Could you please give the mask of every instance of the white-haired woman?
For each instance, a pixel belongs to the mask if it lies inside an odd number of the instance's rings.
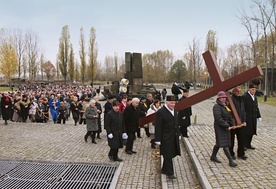
[[[85,142],[87,142],[88,137],[91,136],[92,140],[92,143],[97,144],[95,140],[95,137],[98,130],[98,114],[96,104],[95,106],[96,102],[95,100],[91,100],[88,107],[86,108],[85,113],[87,128],[87,132],[85,136],[84,137]]]

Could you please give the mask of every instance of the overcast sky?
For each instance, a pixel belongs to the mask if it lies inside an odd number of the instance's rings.
[[[37,33],[39,37],[42,49],[47,59],[55,64],[61,30],[63,26],[68,25],[75,54],[75,57],[79,59],[79,44],[80,28],[83,27],[85,32],[86,48],[88,49],[89,32],[91,27],[96,28],[96,41],[98,44],[98,54],[99,60],[103,62],[105,56],[110,55],[112,57],[115,51],[119,57],[124,57],[124,52],[132,52],[151,53],[160,50],[169,50],[173,52],[176,57],[180,57],[187,51],[189,42],[191,44],[194,38],[198,39],[204,45],[208,31],[212,30],[217,32],[219,47],[225,48],[230,45],[247,39],[247,32],[241,25],[237,16],[242,7],[249,9],[250,0],[152,0],[88,0],[80,0],[76,1],[70,0],[0,0],[0,28],[21,29],[24,31],[31,28],[33,32]]]

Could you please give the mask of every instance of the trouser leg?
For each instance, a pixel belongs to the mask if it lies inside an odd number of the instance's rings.
[[[236,134],[235,130],[231,130],[230,133],[231,147],[230,145],[229,149],[231,156],[234,156],[235,155],[234,150],[235,136],[235,132]]]
[[[219,149],[220,148],[216,145],[214,145],[212,153],[210,160],[218,163],[221,163],[221,161],[216,157]]]
[[[129,151],[133,149],[133,143],[135,135],[135,133],[133,132],[129,132],[127,133],[128,137],[127,139],[125,151]]]
[[[227,147],[223,148],[223,149],[226,155],[229,160],[229,165],[232,167],[238,166],[237,165],[233,160],[232,156],[231,155],[228,147]]]
[[[238,157],[243,157],[245,155],[244,148],[244,141],[243,132],[242,128],[240,129],[238,129],[237,134],[238,147],[237,151]]]
[[[174,171],[173,166],[172,158],[166,158],[164,157],[163,165],[162,168],[162,172],[166,174],[167,175],[174,175]]]

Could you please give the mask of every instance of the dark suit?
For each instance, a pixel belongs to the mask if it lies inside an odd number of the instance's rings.
[[[175,111],[174,109],[174,117],[171,113],[164,105],[160,110],[157,111],[155,123],[155,141],[161,142],[160,151],[161,155],[163,155],[164,159],[163,165],[162,168],[162,173],[164,173],[167,175],[174,175],[173,164],[172,160],[175,156],[180,155],[179,134],[178,118],[176,109]]]
[[[188,107],[184,109],[179,111],[178,113],[178,117],[180,129],[180,133],[181,133],[183,137],[187,137],[188,136],[187,131],[187,126],[188,128],[191,124],[191,120],[190,117],[192,114],[192,108],[190,107]],[[183,100],[187,97],[183,96],[179,101]]]
[[[118,150],[119,148],[123,148],[122,135],[125,131],[122,113],[118,112],[115,112],[113,109],[107,113],[105,119],[104,118],[104,123],[107,133],[107,135],[112,134],[113,136],[113,138],[112,139],[108,138],[108,145],[110,146],[110,150],[108,154],[110,156],[114,159],[118,158]]]
[[[244,136],[243,131],[244,133],[244,127],[242,127],[240,128],[234,129],[230,131],[231,135],[231,145],[229,149],[232,157],[233,156],[235,155],[235,154],[233,150],[234,148],[235,135],[237,136],[238,146],[237,152],[238,156],[238,157],[242,157],[245,155],[244,148]],[[238,114],[240,119],[242,123],[246,122],[246,118],[245,111],[244,103],[241,96],[236,96],[234,93],[232,96],[232,99]]]
[[[138,130],[139,124],[139,113],[137,108],[136,108],[131,104],[127,107],[126,107],[123,113],[123,117],[125,126],[126,132],[128,136],[127,140],[126,147],[125,151],[132,151],[133,146],[133,142],[135,138],[135,132],[139,131]]]
[[[10,118],[10,114],[12,105],[12,101],[10,97],[3,96],[2,98],[1,96],[1,102],[2,116],[4,121],[5,119],[5,123],[7,123],[7,120],[11,119]]]
[[[245,106],[246,118],[246,127],[244,128],[245,140],[245,147],[251,147],[251,143],[253,135],[257,135],[257,118],[260,118],[261,116],[258,106],[258,102],[256,96],[254,96],[254,101],[248,92],[247,92],[241,97],[243,97],[243,101]]]

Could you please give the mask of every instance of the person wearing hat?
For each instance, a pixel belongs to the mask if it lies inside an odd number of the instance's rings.
[[[8,92],[4,92],[4,94],[1,98],[1,103],[2,117],[4,121],[5,119],[5,125],[7,125],[8,124],[7,120],[9,120],[11,115],[10,114],[12,106],[12,100],[9,96],[9,93]]]
[[[178,122],[178,117],[177,112],[175,109],[176,100],[175,96],[169,94],[166,98],[166,102],[164,106],[158,110],[156,114],[155,125],[155,143],[160,146],[160,153],[163,157],[164,159],[161,171],[162,174],[166,174],[167,175],[169,179],[175,179],[173,166],[173,162],[172,160],[175,156],[180,155],[180,151],[179,138],[180,134]]]
[[[104,105],[104,120],[106,116],[109,111],[112,110],[112,104],[114,97],[110,95],[109,95],[107,99],[107,101]]]
[[[73,100],[70,105],[70,109],[72,113],[72,116],[74,121],[74,125],[77,126],[77,122],[79,121],[79,105],[78,98],[77,96],[73,96]]]
[[[137,108],[138,108],[139,114],[139,118],[145,117],[147,113],[147,111],[149,107],[146,102],[147,99],[146,96],[142,95],[140,99],[140,102]],[[144,127],[145,131],[147,136],[150,137],[150,135],[148,125],[147,125],[145,126]],[[142,129],[138,128],[137,135],[138,138],[141,138],[141,130]]]
[[[187,138],[189,137],[187,132],[187,128],[191,125],[191,121],[190,117],[192,114],[192,108],[190,107],[188,107],[184,109],[179,111],[178,114],[179,124],[180,128],[180,132],[182,136]],[[189,97],[189,90],[187,89],[182,89],[183,91],[183,96],[178,100],[180,101],[185,99]]]
[[[127,139],[127,134],[125,133],[125,129],[124,125],[123,116],[121,112],[119,112],[119,102],[116,100],[115,99],[112,103],[112,110],[109,111],[106,115],[106,117],[104,121],[105,127],[107,134],[108,144],[110,148],[110,150],[108,154],[109,159],[115,161],[122,161],[122,159],[118,157],[118,152],[119,148],[123,148],[123,139]]]
[[[246,126],[244,129],[244,138],[245,136],[244,144],[246,149],[250,149],[254,150],[256,148],[251,145],[253,135],[257,135],[257,120],[261,122],[261,115],[258,107],[258,103],[256,95],[255,96],[256,91],[256,87],[252,84],[250,84],[248,90],[242,97],[245,106],[246,120]]]
[[[25,94],[21,96],[23,97],[22,98],[20,102],[21,114],[22,118],[22,122],[26,123],[29,113],[30,101]]]
[[[210,158],[210,160],[215,162],[217,163],[221,163],[221,162],[217,157],[217,153],[220,148],[223,148],[224,152],[229,160],[229,166],[234,167],[238,165],[234,162],[229,150],[230,145],[231,147],[230,134],[230,130],[234,128],[235,127],[230,127],[235,125],[235,120],[232,118],[231,111],[227,106],[227,96],[225,92],[224,91],[220,91],[217,96],[216,104],[213,106],[214,126],[215,133],[216,143],[213,148],[212,154]]]

